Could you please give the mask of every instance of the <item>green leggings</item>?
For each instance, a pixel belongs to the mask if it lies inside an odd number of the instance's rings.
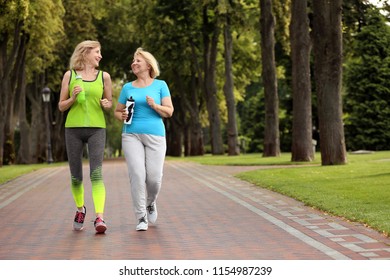
[[[83,177],[82,160],[84,143],[87,143],[88,147],[88,153],[90,169],[90,176],[92,187],[92,196],[96,213],[104,213],[104,211],[106,192],[102,176],[102,164],[103,160],[106,135],[106,130],[103,128],[65,128],[65,136],[68,160],[71,174],[71,190],[77,208],[84,206],[84,192]]]

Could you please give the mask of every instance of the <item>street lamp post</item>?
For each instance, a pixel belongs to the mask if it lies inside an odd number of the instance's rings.
[[[45,110],[46,128],[47,144],[47,163],[49,164],[53,163],[52,153],[51,140],[50,117],[49,119],[49,109],[50,103],[51,91],[48,87],[44,87],[42,90],[42,95],[43,101],[45,104],[44,108]]]

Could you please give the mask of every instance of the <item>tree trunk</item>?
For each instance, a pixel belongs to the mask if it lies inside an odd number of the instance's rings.
[[[262,70],[262,75],[265,93],[265,119],[264,142],[264,146],[263,157],[280,156],[279,118],[278,113],[279,102],[278,98],[275,59],[275,54],[274,47],[275,43],[274,34],[274,23],[275,23],[272,11],[272,0],[260,0],[260,7],[261,13],[260,17],[261,37]]]
[[[0,153],[1,159],[1,165],[6,164],[10,164],[15,161],[13,125],[13,114],[15,94],[15,69],[18,58],[19,49],[21,42],[20,32],[24,23],[23,21],[15,21],[14,27],[13,29],[12,47],[8,52],[8,46],[10,39],[9,33],[5,32],[1,34],[0,39],[1,56],[0,61],[1,64],[0,69],[0,78],[1,90],[0,94],[2,97],[2,101],[0,105],[0,109],[2,116],[2,123],[0,125],[3,129],[1,131],[0,142],[2,140]]]
[[[175,111],[173,117],[164,120],[166,132],[167,146],[167,155],[177,157],[181,157],[182,153],[183,141],[183,135],[185,131],[185,117],[186,111],[185,107],[181,104],[183,99],[172,97],[172,101]],[[172,82],[178,86],[178,91],[183,93],[181,82],[182,78],[179,73]]]
[[[55,121],[54,121],[52,138],[53,142],[53,156],[56,162],[57,161],[65,161],[67,158],[66,150],[65,145],[65,129],[64,124],[66,117],[66,113],[63,113],[58,110],[56,105],[56,110],[54,115],[55,117]],[[121,150],[120,153],[118,154],[121,154]]]
[[[204,64],[204,88],[206,101],[207,105],[208,117],[210,129],[211,147],[213,155],[223,154],[224,152],[221,131],[220,117],[217,97],[216,74],[216,61],[218,49],[217,49],[220,30],[217,19],[210,23],[208,19],[208,10],[206,5],[203,10],[203,20]],[[212,30],[210,39],[210,34],[209,29]]]
[[[318,97],[318,110],[321,157],[322,165],[338,165],[347,163],[342,113],[342,100],[341,96],[342,76],[342,28],[341,24],[342,12],[342,0],[336,0],[332,1],[324,0],[317,0],[313,2],[313,37],[314,63],[316,90]]]
[[[185,99],[185,105],[182,107],[186,108],[189,115],[187,123],[185,139],[185,156],[193,156],[204,155],[205,151],[204,149],[203,134],[202,126],[199,119],[200,113],[198,107],[196,95],[197,87],[193,86],[189,89],[191,96],[190,101]]]
[[[19,94],[18,102],[19,108],[18,112],[19,117],[20,139],[20,145],[17,156],[17,164],[32,164],[31,152],[30,151],[32,147],[29,142],[30,138],[30,125],[28,122],[26,114],[27,110],[26,101],[26,77],[25,68],[26,48],[23,48],[24,52],[20,60],[21,62],[19,71],[17,71],[19,74],[18,90]]]
[[[176,157],[180,157],[182,154],[182,142],[183,128],[176,120],[172,118],[164,121],[167,128],[167,133],[166,137],[167,141],[167,155]]]
[[[195,45],[191,41],[191,52],[192,56],[191,73],[191,85],[189,91],[190,95],[189,99],[186,99],[187,103],[185,107],[188,108],[189,116],[190,114],[189,123],[188,140],[187,145],[186,156],[191,156],[204,155],[205,153],[203,132],[201,123],[200,118],[200,109],[202,106],[201,89],[204,82],[202,78],[202,71],[196,54]]]
[[[55,161],[66,161],[67,157],[65,145],[65,123],[67,112],[62,113],[58,109],[59,93],[57,94],[53,94],[53,111],[52,109],[53,115],[53,121],[52,132],[53,130],[52,137],[53,157]],[[118,154],[121,155],[121,153]]]
[[[236,107],[234,93],[234,84],[232,66],[232,57],[233,45],[232,36],[230,28],[230,20],[227,14],[224,28],[225,62],[225,77],[224,92],[226,101],[228,117],[227,129],[228,151],[228,155],[240,155],[240,149],[238,141],[238,135],[236,119]]]
[[[314,160],[314,155],[312,139],[312,114],[310,68],[310,57],[311,45],[309,29],[309,21],[307,13],[307,0],[292,0],[292,14],[290,28],[291,51],[292,63],[292,79],[293,101],[293,116],[292,139],[292,161],[310,161]]]
[[[36,75],[33,83],[28,88],[29,95],[27,96],[30,103],[31,109],[31,128],[29,141],[32,163],[39,163],[44,162],[46,158],[47,144],[47,139],[45,129],[46,125],[44,107],[45,105],[42,100],[41,91],[43,87],[44,83],[44,79],[43,74]],[[62,142],[65,143],[64,139]]]

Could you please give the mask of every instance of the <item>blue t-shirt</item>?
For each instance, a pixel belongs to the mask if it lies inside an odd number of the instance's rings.
[[[149,96],[153,98],[156,104],[161,105],[162,98],[171,96],[168,86],[165,81],[156,79],[155,78],[151,85],[141,88],[134,87],[131,82],[125,84],[122,88],[118,101],[118,102],[126,106],[126,101],[132,97],[135,103],[133,117],[131,124],[123,124],[122,133],[149,134],[159,136],[165,136],[165,128],[162,117],[146,103],[146,96]]]

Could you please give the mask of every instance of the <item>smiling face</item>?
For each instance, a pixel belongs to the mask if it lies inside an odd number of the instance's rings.
[[[100,47],[96,47],[96,48],[91,49],[87,55],[86,54],[85,60],[86,64],[89,64],[96,68],[97,67],[99,66],[99,63],[102,58]]]
[[[143,56],[139,55],[135,55],[132,63],[131,66],[133,73],[138,76],[138,75],[146,73],[148,76],[149,74],[150,65],[146,62],[146,61]]]

